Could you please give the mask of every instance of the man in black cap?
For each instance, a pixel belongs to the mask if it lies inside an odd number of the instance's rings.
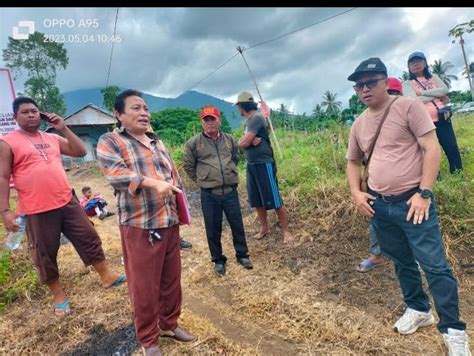
[[[437,217],[432,190],[436,181],[441,157],[434,124],[422,103],[416,99],[405,97],[392,97],[387,92],[387,69],[379,58],[369,58],[360,64],[347,79],[355,82],[354,88],[360,100],[369,107],[357,119],[351,129],[347,154],[347,174],[353,200],[361,213],[372,218],[371,222],[376,232],[383,253],[394,261],[396,271],[407,308],[404,314],[394,325],[394,329],[402,334],[413,334],[419,327],[431,325],[434,321],[428,297],[424,291],[417,260],[425,273],[439,318],[438,329],[442,333],[450,355],[470,355],[465,323],[459,319],[459,308],[457,282],[446,259]],[[360,167],[364,158],[367,162],[368,176],[368,193],[361,189]]]

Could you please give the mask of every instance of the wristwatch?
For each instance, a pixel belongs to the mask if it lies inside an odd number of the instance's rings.
[[[421,197],[425,199],[433,198],[433,194],[431,190],[427,189],[420,189],[419,194],[420,192]]]

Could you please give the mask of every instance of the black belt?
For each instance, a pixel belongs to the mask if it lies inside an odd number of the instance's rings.
[[[227,186],[229,185],[211,188],[201,188],[201,190],[217,195],[224,195],[229,193],[237,189],[237,184],[229,186]]]
[[[410,199],[414,194],[420,191],[420,187],[416,187],[398,195],[383,195],[378,193],[374,191],[369,188],[369,193],[380,198],[385,202],[388,202],[393,203],[402,201]]]

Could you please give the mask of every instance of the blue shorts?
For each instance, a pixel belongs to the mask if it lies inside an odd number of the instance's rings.
[[[247,190],[249,203],[251,207],[263,207],[267,210],[276,209],[282,207],[283,203],[279,192],[276,174],[276,167],[275,162],[266,162],[268,163],[254,164],[247,164]]]

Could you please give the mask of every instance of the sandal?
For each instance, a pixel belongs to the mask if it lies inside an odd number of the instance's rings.
[[[62,303],[53,304],[54,311],[55,315],[60,316],[64,316],[72,313],[72,309],[68,300],[66,300]]]
[[[125,274],[121,274],[115,282],[109,287],[108,288],[116,287],[118,286],[125,281],[126,281],[126,276]]]
[[[362,273],[366,273],[375,268],[377,268],[384,265],[385,263],[385,261],[379,262],[380,263],[375,263],[370,259],[366,259],[360,263],[356,269],[357,272]]]

